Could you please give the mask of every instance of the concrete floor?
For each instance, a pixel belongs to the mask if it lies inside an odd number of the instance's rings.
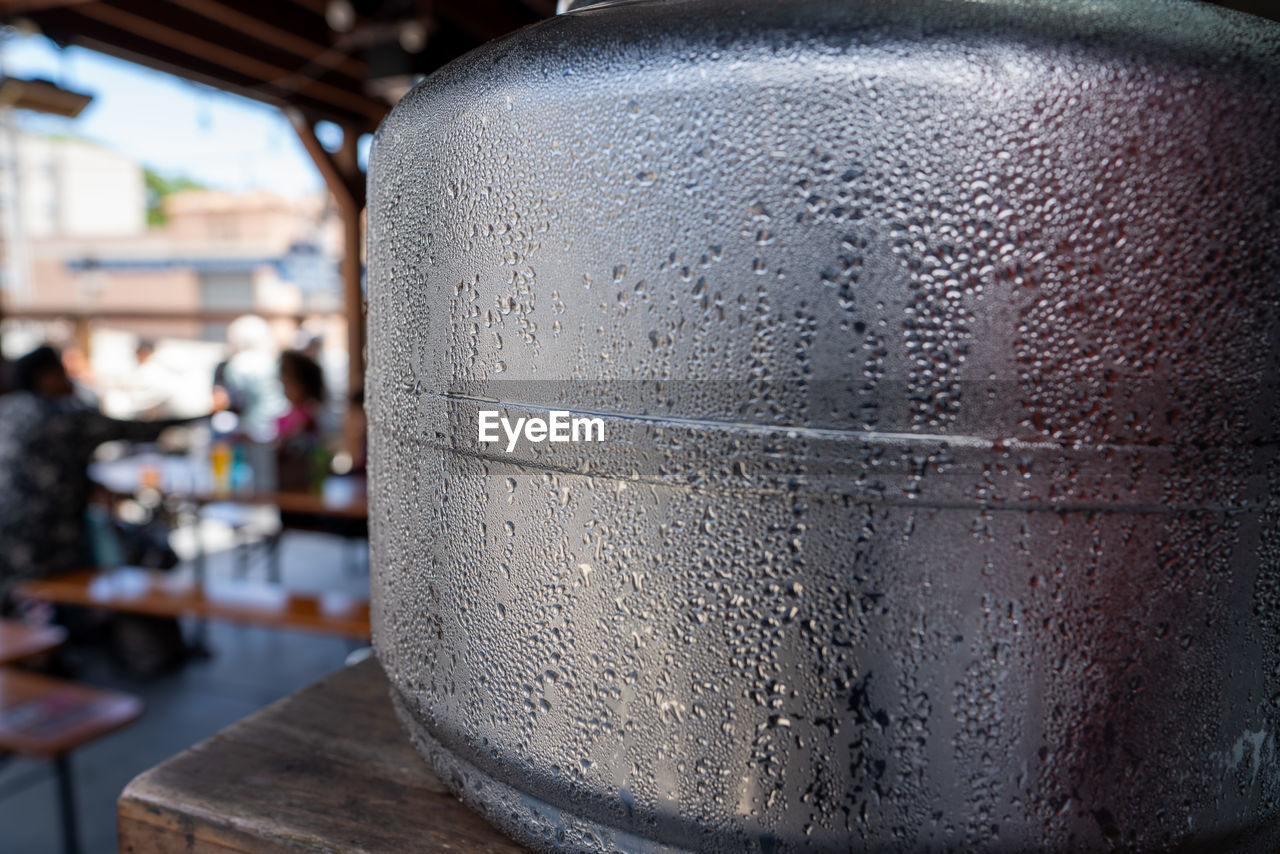
[[[83,854],[109,854],[116,851],[115,801],[125,785],[137,774],[270,703],[296,691],[343,665],[346,656],[359,645],[345,640],[298,633],[213,623],[207,627],[212,658],[191,661],[176,673],[146,681],[127,678],[115,671],[101,651],[77,648],[70,651],[80,681],[135,693],[146,701],[145,717],[130,727],[87,746],[71,756]],[[52,765],[18,759],[0,760],[0,854],[55,854],[62,849]],[[321,534],[289,533],[282,544],[282,580],[286,586],[302,590],[338,589],[367,595],[368,586],[363,549],[356,563],[361,569],[352,573],[351,543]],[[230,551],[209,555],[210,577],[230,576],[234,565]],[[250,578],[265,578],[265,568],[260,560],[251,564]]]

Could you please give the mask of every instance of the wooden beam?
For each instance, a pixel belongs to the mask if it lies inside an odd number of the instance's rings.
[[[285,113],[338,203],[343,224],[343,255],[340,265],[346,323],[348,358],[348,395],[364,388],[365,338],[366,337],[363,284],[362,241],[362,219],[366,196],[364,175],[358,164],[358,129],[344,126],[341,149],[332,154],[323,147],[315,133],[313,121],[299,110],[291,109]],[[349,426],[359,415],[349,398],[347,417]],[[357,448],[344,448],[355,460],[361,451]],[[349,437],[355,433],[349,429],[343,432]]]
[[[248,77],[285,95],[290,92],[307,94],[367,116],[373,121],[379,120],[386,110],[365,96],[317,80],[289,80],[296,75],[294,70],[282,68],[221,44],[211,42],[143,16],[98,1],[75,6],[78,15],[118,28],[150,42],[167,46]]]
[[[320,172],[330,192],[342,207],[360,210],[364,208],[364,179],[358,167],[350,168],[327,151],[316,136],[312,119],[297,108],[288,108],[284,111],[307,152]],[[359,130],[344,126],[344,145],[349,137],[357,137]]]
[[[73,320],[73,343],[84,359],[86,364],[90,362],[92,355],[92,330],[90,318],[87,314],[79,314]]]
[[[63,88],[47,80],[18,78],[11,76],[0,78],[0,108],[13,108],[24,109],[71,118],[76,118],[92,100],[93,96]]]
[[[224,26],[243,32],[246,36],[297,56],[318,67],[333,68],[362,81],[367,73],[367,66],[361,61],[350,57],[332,45],[321,44],[272,24],[261,17],[232,7],[219,0],[167,0],[173,5],[178,6]]]
[[[344,129],[343,143],[335,160],[344,174],[361,177],[359,190],[355,194],[360,200],[359,208],[353,205],[343,209],[344,255],[340,266],[346,314],[348,349],[348,421],[356,418],[355,406],[350,401],[350,393],[364,389],[366,324],[364,304],[362,249],[362,223],[365,195],[362,173],[358,164],[358,135],[351,128]],[[348,448],[354,459],[359,449]]]
[[[321,100],[296,94],[285,95],[261,88],[258,82],[180,53],[141,42],[117,31],[88,30],[81,28],[74,30],[59,24],[57,34],[68,42],[153,69],[283,109],[292,106],[307,110],[310,114],[339,124],[364,123],[366,130],[372,131],[377,125],[377,121]]]
[[[364,388],[365,343],[365,318],[363,284],[363,266],[361,256],[362,212],[343,209],[344,254],[340,266],[343,287],[348,346],[348,386],[349,394]]]
[[[90,2],[92,0],[0,0],[0,15],[7,17],[16,16]]]
[[[261,81],[183,51],[177,46],[152,42],[123,29],[82,16],[69,8],[51,10],[32,16],[35,23],[51,38],[63,44],[73,44],[281,108],[293,106],[306,110],[310,115],[343,124],[355,124],[368,132],[377,127],[377,120],[367,114],[374,109],[385,111],[390,108],[371,95],[366,101],[372,110],[353,111],[308,94],[279,92],[263,85]]]

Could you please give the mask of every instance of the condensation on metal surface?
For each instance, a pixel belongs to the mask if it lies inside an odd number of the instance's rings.
[[[375,641],[409,731],[448,784],[514,835],[542,849],[751,851],[1203,849],[1274,850],[1280,839],[1280,463],[1276,462],[1280,249],[1280,36],[1274,24],[1189,2],[768,3],[704,1],[584,8],[483,48],[432,77],[402,101],[376,137],[370,183],[369,358]],[[504,448],[475,441],[479,409],[523,415],[561,408],[606,418],[606,442]]]

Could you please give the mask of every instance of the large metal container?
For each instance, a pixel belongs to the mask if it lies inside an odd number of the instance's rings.
[[[582,8],[482,48],[432,76],[399,105],[377,135],[369,180],[369,353],[375,642],[405,724],[421,752],[465,801],[533,847],[569,850],[1274,850],[1280,843],[1280,471],[1276,458],[1280,301],[1280,27],[1192,2],[770,2],[690,0]],[[481,410],[528,418],[559,409],[603,418],[604,442],[479,442]]]

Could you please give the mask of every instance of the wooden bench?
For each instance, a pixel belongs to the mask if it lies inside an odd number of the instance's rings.
[[[137,777],[126,787],[118,803],[120,851],[144,854],[175,852],[281,854],[304,852],[416,852],[420,854],[523,854],[524,850],[455,798],[416,753],[393,711],[388,682],[377,662],[371,659],[341,670],[321,682],[267,708]]]
[[[0,619],[0,665],[24,660],[52,650],[63,643],[67,636],[66,630],[59,626],[50,625],[42,626],[28,626],[18,621]]]
[[[79,570],[46,579],[24,581],[16,586],[14,596],[30,600],[163,617],[191,617],[298,630],[350,638],[367,639],[371,636],[368,599],[335,592],[314,595],[291,592],[276,585],[245,581],[197,581],[185,576],[151,570],[127,567],[108,570]]]
[[[141,716],[143,708],[141,700],[130,695],[104,690],[5,667],[0,669],[0,753],[10,753],[33,759],[52,760],[55,767],[65,853],[76,854],[79,848],[69,753],[89,742],[122,728]]]

